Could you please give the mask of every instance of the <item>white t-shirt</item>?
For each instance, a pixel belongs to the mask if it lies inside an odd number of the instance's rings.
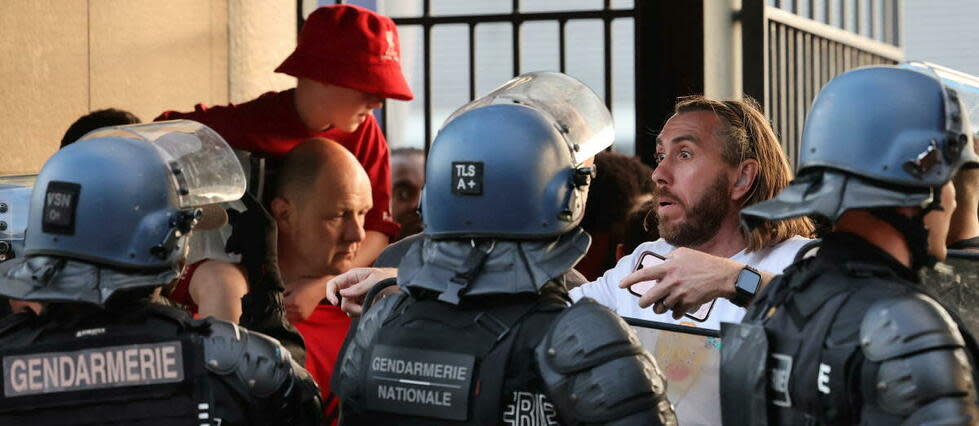
[[[647,250],[665,256],[676,248],[662,239],[654,241],[640,244],[633,253],[620,259],[614,268],[607,271],[595,281],[584,284],[570,291],[571,298],[576,301],[583,297],[589,297],[608,307],[621,316],[675,324],[680,324],[719,330],[721,322],[739,322],[747,311],[735,305],[725,298],[718,298],[705,321],[700,322],[685,316],[678,320],[674,320],[670,311],[664,314],[655,314],[651,308],[640,308],[638,304],[639,297],[618,286],[622,279],[634,271],[639,255]],[[799,249],[811,240],[797,236],[769,248],[748,253],[743,250],[729,259],[774,274],[781,274],[784,268],[790,265]]]

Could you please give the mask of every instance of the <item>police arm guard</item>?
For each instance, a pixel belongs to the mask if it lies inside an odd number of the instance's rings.
[[[672,425],[677,423],[675,411],[665,395],[666,383],[651,355],[642,348],[635,334],[621,318],[607,308],[586,297],[557,316],[541,343],[535,348],[535,356],[547,393],[563,422],[567,424]]]
[[[211,332],[204,340],[204,354],[207,371],[220,378],[249,404],[250,416],[256,424],[307,425],[321,424],[323,411],[318,387],[306,370],[295,362],[283,346],[270,337],[241,328],[233,323],[207,318]]]
[[[862,380],[866,414],[868,405],[905,419],[903,424],[976,424],[979,420],[979,410],[976,405],[976,392],[973,380],[973,368],[964,348],[964,342],[956,325],[943,308],[931,299],[921,295],[909,295],[877,302],[865,313],[860,330],[860,342],[864,357],[871,362],[869,367],[865,363]]]

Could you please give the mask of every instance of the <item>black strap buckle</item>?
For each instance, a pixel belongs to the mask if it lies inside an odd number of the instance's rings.
[[[480,313],[474,318],[473,322],[478,325],[487,330],[489,333],[497,336],[495,341],[498,342],[505,338],[511,329],[505,323],[486,311]]]

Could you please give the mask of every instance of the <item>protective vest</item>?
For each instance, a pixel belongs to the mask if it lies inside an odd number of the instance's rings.
[[[420,293],[417,298],[401,295],[388,297],[380,301],[395,304],[387,308],[383,323],[366,347],[358,365],[344,366],[339,363],[331,387],[343,401],[341,425],[373,424],[440,425],[557,424],[558,419],[553,407],[548,401],[534,362],[533,350],[541,340],[555,318],[567,305],[560,297],[535,294],[506,295],[482,297],[455,306],[436,300],[437,295]],[[341,354],[353,350],[351,342],[368,336],[357,336],[353,326]],[[379,303],[370,310],[381,309],[385,303]],[[354,371],[357,377],[343,376]]]
[[[0,354],[3,364],[3,396],[0,400],[0,425],[89,425],[93,424],[146,425],[204,424],[215,408],[210,387],[206,378],[201,340],[190,324],[164,310],[157,310],[143,322],[120,324],[105,323],[95,327],[54,330],[33,314],[18,314],[8,318],[0,330]]]
[[[775,279],[752,306],[741,324],[724,323],[722,333],[722,412],[725,424],[777,425],[782,424],[900,424],[904,417],[869,408],[863,403],[866,384],[876,376],[879,365],[866,359],[859,340],[861,324],[868,309],[877,302],[891,298],[921,294],[921,290],[885,266],[858,261],[829,262],[818,256],[797,262],[785,270],[785,274]],[[967,345],[974,366],[977,358],[974,348]],[[972,340],[966,328],[959,324],[966,341]]]

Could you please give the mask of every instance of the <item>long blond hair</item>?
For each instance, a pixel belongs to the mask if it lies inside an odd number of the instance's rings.
[[[763,201],[771,199],[791,182],[793,174],[780,144],[769,122],[754,99],[747,97],[743,100],[713,100],[700,95],[680,98],[675,107],[675,114],[698,111],[711,111],[725,122],[722,137],[726,142],[722,150],[722,157],[727,164],[737,167],[746,159],[755,159],[758,163],[759,170],[754,183],[748,194],[742,201],[741,208]],[[741,232],[747,244],[746,251],[750,252],[770,247],[796,235],[811,237],[814,232],[814,225],[807,216],[779,221],[767,221],[750,231],[742,227]]]

